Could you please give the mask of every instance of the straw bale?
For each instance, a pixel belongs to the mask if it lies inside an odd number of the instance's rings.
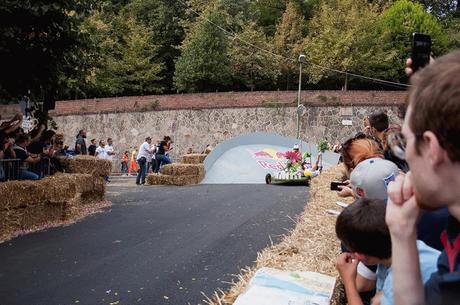
[[[162,168],[161,173],[165,175],[179,176],[188,175],[194,175],[198,176],[202,173],[204,173],[204,165],[202,164],[191,164],[173,163],[175,164],[170,164],[166,165]]]
[[[150,185],[175,185],[180,186],[197,184],[201,181],[199,176],[197,175],[191,175],[177,176],[158,174],[150,174],[147,178],[147,183]]]
[[[112,170],[112,162],[108,160],[99,159],[92,156],[80,156],[82,155],[72,158],[62,158],[61,163],[65,169],[66,172],[71,173],[90,174],[94,176],[102,177],[110,175]]]
[[[204,163],[204,161],[207,156],[206,154],[187,154],[182,156],[182,163],[187,164],[199,164]]]
[[[296,226],[279,244],[273,245],[259,252],[254,266],[249,268],[243,268],[237,276],[230,289],[226,292],[218,291],[204,301],[210,305],[232,305],[236,299],[246,288],[249,281],[258,269],[264,267],[270,267],[285,270],[296,270],[316,272],[339,278],[331,301],[332,305],[344,304],[344,290],[335,267],[335,261],[340,252],[340,246],[335,234],[335,225],[336,217],[326,214],[325,209],[337,209],[335,202],[339,199],[336,193],[330,191],[330,181],[336,180],[341,177],[340,165],[323,172],[320,176],[312,180],[310,192],[310,199],[304,211],[296,221]]]
[[[19,207],[34,205],[39,203],[43,201],[45,197],[45,188],[41,184],[36,181],[9,181],[7,182],[0,183],[0,198],[2,198],[1,203],[0,209],[9,209]]]

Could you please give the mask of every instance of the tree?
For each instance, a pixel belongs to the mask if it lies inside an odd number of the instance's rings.
[[[436,18],[425,10],[423,6],[417,3],[414,3],[408,0],[398,0],[383,13],[381,26],[383,33],[381,43],[386,51],[394,50],[396,54],[392,63],[390,73],[391,77],[396,78],[405,82],[407,78],[404,72],[406,59],[410,56],[411,44],[411,37],[413,32],[425,33],[431,35],[433,43],[432,50],[435,56],[439,56],[443,54],[447,51],[448,43],[447,37],[442,27]]]
[[[133,14],[138,21],[150,30],[150,34],[149,38],[152,43],[158,46],[154,61],[163,63],[163,69],[160,74],[162,78],[161,84],[165,89],[166,92],[173,92],[173,77],[175,69],[175,62],[180,55],[180,47],[181,43],[185,37],[185,32],[180,22],[185,17],[185,8],[183,4],[177,1],[163,0],[133,0],[129,5],[124,8],[125,13]]]
[[[281,22],[278,24],[275,35],[273,39],[273,43],[276,53],[281,55],[288,59],[280,61],[280,68],[282,73],[283,79],[286,79],[286,89],[289,90],[290,81],[297,72],[297,65],[296,61],[299,55],[299,49],[304,37],[306,25],[305,20],[298,10],[294,2],[289,2],[283,15]]]
[[[198,20],[194,27],[186,38],[183,44],[182,55],[176,63],[176,69],[174,79],[175,84],[178,91],[194,92],[207,91],[213,91],[223,89],[230,83],[231,77],[230,63],[227,55],[228,49],[228,38],[216,25],[226,27],[224,23],[226,19],[225,12],[218,10],[216,5],[208,8]],[[207,21],[212,21],[212,24]]]
[[[370,76],[382,76],[394,56],[392,52],[385,53],[381,51],[379,25],[380,6],[376,4],[370,4],[363,0],[334,0],[323,2],[316,14],[312,19],[309,25],[310,32],[303,45],[303,49],[308,59],[307,69],[312,83],[316,83],[328,79],[343,80],[344,77],[331,70],[321,68],[318,66],[344,71],[353,72]]]
[[[161,92],[162,88],[160,82],[161,78],[159,75],[162,69],[162,65],[153,60],[159,47],[152,44],[150,40],[151,34],[150,30],[141,24],[130,14],[112,16],[110,22],[105,22],[102,18],[101,14],[96,12],[87,21],[83,30],[90,32],[94,43],[98,46],[99,54],[98,61],[94,62],[94,66],[91,73],[88,77],[97,95],[127,95],[155,93]]]
[[[97,1],[85,0],[80,1],[60,0],[50,2],[41,0],[33,1],[21,1],[3,0],[0,4],[0,93],[2,100],[15,99],[30,92],[33,98],[53,100],[62,86],[62,76],[64,72],[68,75],[82,73],[84,66],[79,57],[86,47],[86,40],[83,34],[78,31],[79,25],[92,8],[96,6]]]
[[[277,79],[280,74],[279,67],[279,59],[275,56],[267,52],[261,50],[265,50],[273,52],[273,48],[262,31],[257,26],[254,22],[249,22],[244,27],[242,31],[235,36],[230,45],[229,53],[232,69],[232,74],[234,78],[252,91],[256,89],[266,87],[275,84]],[[243,41],[250,42],[254,47],[244,43]]]

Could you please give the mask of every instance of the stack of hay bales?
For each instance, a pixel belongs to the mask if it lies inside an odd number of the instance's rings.
[[[165,165],[162,169],[160,174],[152,174],[148,175],[147,179],[148,185],[175,185],[179,186],[188,185],[198,184],[204,179],[205,171],[203,162],[207,155],[205,154],[187,154],[182,157],[182,163],[173,164]]]
[[[93,157],[91,160],[84,158],[67,159],[63,161],[66,171],[71,173],[61,173],[36,181],[11,181],[0,183],[0,219],[0,241],[10,238],[20,231],[26,231],[41,227],[45,227],[49,224],[73,219],[74,216],[79,215],[88,207],[104,200],[105,194],[105,185],[102,177],[110,174],[111,167],[109,167],[106,160],[98,160]]]

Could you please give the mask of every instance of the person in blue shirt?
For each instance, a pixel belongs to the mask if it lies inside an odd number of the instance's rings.
[[[363,305],[356,285],[357,269],[359,261],[367,265],[377,265],[377,281],[376,286],[377,290],[373,303],[384,305],[394,305],[393,290],[392,257],[392,251],[391,236],[385,221],[385,217],[386,205],[385,201],[377,199],[361,198],[343,210],[337,219],[336,226],[336,233],[341,242],[346,246],[349,251],[340,255],[337,260],[336,266],[342,278],[344,284],[348,302],[349,305]],[[417,241],[417,246],[419,253],[420,271],[423,282],[427,282],[430,277],[437,269],[436,264],[440,253],[439,251],[429,247],[423,241]]]

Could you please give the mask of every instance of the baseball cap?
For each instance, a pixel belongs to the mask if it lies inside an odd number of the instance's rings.
[[[387,187],[390,182],[395,180],[395,178],[399,175],[400,171],[398,167],[393,162],[380,158],[370,158],[359,163],[351,173],[350,180],[355,196],[360,197],[357,191],[358,187],[364,191],[364,197],[368,198],[386,200],[388,196],[387,193]]]
[[[293,150],[299,150],[299,146],[300,145],[296,144],[293,146]]]

